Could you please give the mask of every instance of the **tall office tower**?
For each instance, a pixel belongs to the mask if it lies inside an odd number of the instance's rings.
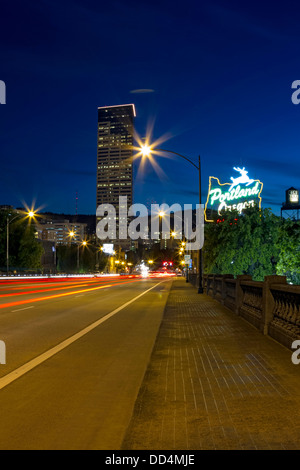
[[[119,196],[127,196],[127,207],[129,208],[133,202],[133,174],[132,167],[134,126],[135,108],[133,104],[127,104],[125,105],[111,106],[98,108],[98,141],[97,164],[97,207],[102,204],[108,203],[113,205],[116,209],[117,225],[118,230]],[[124,240],[121,244],[118,239],[117,244],[124,246]]]

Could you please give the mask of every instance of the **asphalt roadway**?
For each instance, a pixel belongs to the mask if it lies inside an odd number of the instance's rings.
[[[6,364],[0,364],[0,450],[109,450],[120,449],[151,354],[162,318],[172,279],[109,278],[105,279],[81,279],[25,282],[21,280],[13,283],[0,282],[0,339],[6,345]]]

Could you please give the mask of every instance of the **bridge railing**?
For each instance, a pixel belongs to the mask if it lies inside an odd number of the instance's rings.
[[[266,276],[263,281],[253,281],[251,276],[246,275],[238,276],[234,279],[232,275],[204,275],[203,282],[206,294],[217,300],[226,307],[249,322],[264,334],[268,335],[286,347],[290,348],[293,341],[300,338],[300,285],[293,285],[287,284],[285,276]],[[194,284],[194,279],[191,279],[191,283]]]

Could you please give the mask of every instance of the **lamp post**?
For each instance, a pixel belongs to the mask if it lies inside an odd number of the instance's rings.
[[[161,250],[163,245],[162,234],[162,225],[163,221],[162,220],[165,214],[163,211],[160,211],[158,215],[159,215],[159,224],[160,240],[160,250]]]
[[[77,252],[77,269],[79,273],[80,265],[80,248],[81,246],[85,247],[87,244],[86,240],[81,243],[82,244],[78,243]]]
[[[6,228],[7,237],[6,252],[7,275],[8,277],[9,271],[9,237],[10,233],[9,231],[9,227],[12,222],[19,217],[19,214],[17,215],[11,219],[10,220],[8,215],[7,217],[7,221]],[[35,212],[31,211],[27,212],[27,218],[28,216],[31,220],[35,215]]]
[[[77,245],[77,270],[79,273],[80,265],[80,248],[81,246],[85,246],[87,245],[87,241],[82,241],[81,245],[80,243],[75,241]],[[76,234],[73,230],[69,232],[69,234],[70,238],[74,238],[76,235]]]
[[[195,167],[198,173],[199,185],[199,209],[200,211],[202,201],[201,198],[201,159],[199,154],[198,159],[198,166],[189,158],[176,152],[170,150],[160,149],[155,148],[155,151],[172,154],[184,159],[188,162]],[[198,289],[198,293],[202,293],[204,292],[202,279],[203,273],[202,247],[198,251],[198,258],[199,276]],[[152,149],[147,145],[141,146],[141,152],[143,156],[150,156]]]

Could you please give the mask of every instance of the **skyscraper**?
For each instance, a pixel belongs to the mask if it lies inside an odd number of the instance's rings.
[[[118,222],[119,204],[119,196],[127,196],[127,206],[130,207],[133,202],[133,173],[132,168],[133,146],[135,108],[133,104],[102,107],[98,107],[98,128],[97,161],[97,206],[108,203],[113,205],[116,210],[116,216]]]

